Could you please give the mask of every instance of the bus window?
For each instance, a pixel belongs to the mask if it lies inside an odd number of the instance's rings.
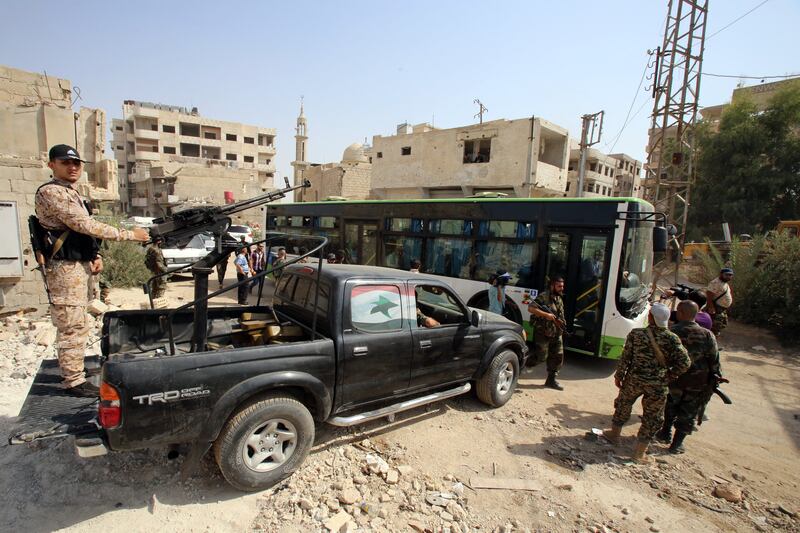
[[[410,263],[415,259],[420,260],[422,256],[422,239],[415,237],[385,235],[383,239],[383,266],[406,270],[410,269]]]
[[[350,264],[376,265],[378,224],[376,222],[358,221],[349,221],[345,223],[344,241],[346,262]]]
[[[472,222],[463,220],[453,219],[430,220],[429,230],[431,233],[449,235],[461,235],[470,236],[472,233]]]
[[[422,232],[423,224],[421,219],[403,218],[387,218],[385,222],[385,230],[392,232],[407,232],[418,233]]]
[[[424,269],[426,273],[436,274],[454,277],[469,278],[470,258],[472,250],[471,241],[461,239],[447,238],[429,238],[426,243],[426,255]]]
[[[534,281],[536,250],[536,244],[532,242],[528,243],[515,243],[504,241],[478,241],[476,245],[476,252],[475,257],[477,265],[471,278],[477,280],[487,280],[489,276],[499,270],[506,270],[512,277],[508,284],[528,288],[534,288]]]
[[[328,217],[322,216],[317,218],[317,227],[322,228],[327,228],[331,229],[338,228],[338,221],[336,217]]]
[[[534,223],[511,221],[500,221],[491,220],[487,221],[480,221],[478,225],[478,237],[510,238],[517,239],[535,239],[536,236]]]
[[[570,241],[570,237],[568,233],[553,232],[549,234],[548,252],[545,271],[546,275],[545,286],[549,288],[550,279],[556,275],[567,276],[567,267],[569,255]]]

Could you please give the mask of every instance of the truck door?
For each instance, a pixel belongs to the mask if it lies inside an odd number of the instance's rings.
[[[414,355],[411,379],[411,388],[415,389],[461,381],[470,376],[476,369],[482,353],[482,340],[480,329],[470,325],[468,310],[448,288],[433,283],[417,284],[413,292],[415,308],[425,316],[435,320],[440,324],[433,327],[426,327],[422,320],[414,320],[412,324]]]
[[[383,281],[374,283],[347,282],[343,314],[343,339],[341,354],[343,408],[347,409],[370,402],[388,398],[406,391],[409,385],[412,353],[408,311],[404,306],[404,300],[401,296],[405,290],[404,282]]]

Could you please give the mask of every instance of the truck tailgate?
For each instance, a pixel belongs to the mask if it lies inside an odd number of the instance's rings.
[[[58,361],[54,359],[45,359],[40,366],[16,421],[9,436],[9,444],[20,444],[40,439],[61,437],[71,435],[82,435],[97,432],[98,427],[95,423],[97,412],[98,399],[84,398],[68,395],[63,389]],[[95,368],[99,366],[97,357],[86,358],[86,368]]]

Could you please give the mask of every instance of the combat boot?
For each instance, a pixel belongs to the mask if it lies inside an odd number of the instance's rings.
[[[610,442],[615,445],[619,444],[620,434],[621,434],[622,426],[614,425],[612,424],[611,430],[603,430],[603,437],[607,439]]]
[[[87,381],[76,386],[65,389],[68,395],[81,397],[94,398],[99,396],[99,388],[95,385]]]
[[[556,379],[556,372],[549,372],[546,381],[544,385],[545,387],[561,391],[565,389]]]
[[[669,452],[672,454],[681,454],[685,453],[685,449],[683,445],[683,442],[687,435],[687,433],[680,431],[676,431],[673,439],[669,448]]]
[[[653,461],[650,457],[646,453],[649,446],[648,442],[637,441],[632,458],[633,461],[640,464],[647,464]]]
[[[672,441],[672,425],[671,421],[665,420],[663,425],[661,429],[656,433],[655,438],[659,441],[668,444]]]

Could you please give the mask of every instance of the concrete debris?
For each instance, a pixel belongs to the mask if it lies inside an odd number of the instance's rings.
[[[337,513],[337,514],[325,521],[324,525],[329,531],[339,533],[337,532],[343,531],[343,527],[353,518],[345,511],[341,511]]]
[[[343,490],[337,494],[337,498],[340,503],[348,505],[352,505],[361,498],[359,491],[354,488],[349,488]]]
[[[743,496],[740,488],[732,484],[722,484],[716,486],[714,490],[714,496],[724,499],[732,503],[738,503],[742,501]]]

